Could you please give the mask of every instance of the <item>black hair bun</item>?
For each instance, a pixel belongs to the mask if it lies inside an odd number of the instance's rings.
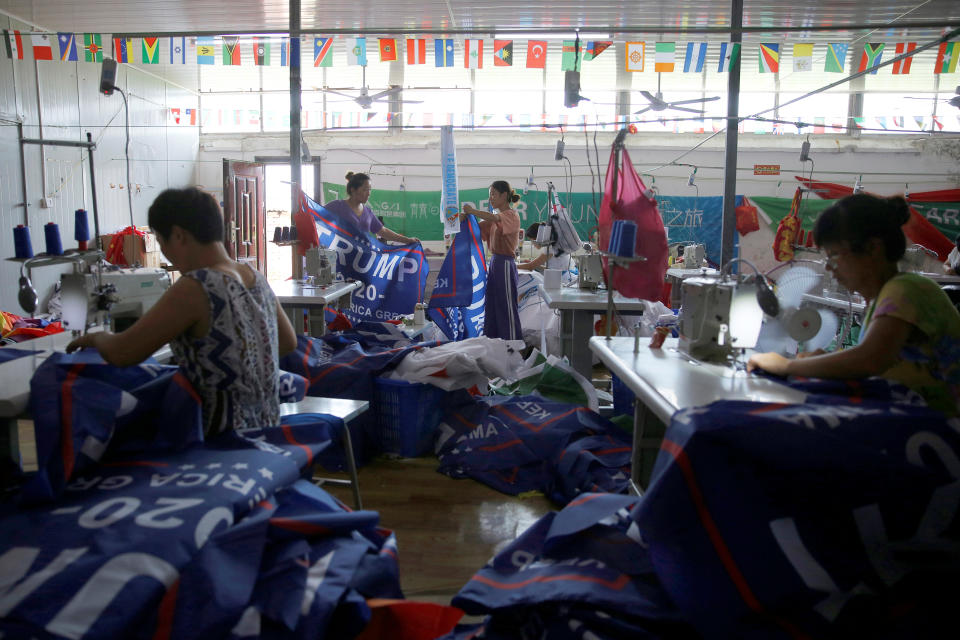
[[[348,181],[352,179],[352,177],[356,174],[352,171],[348,171],[345,176],[345,179]]]
[[[514,203],[519,201],[521,196],[514,192],[515,193],[512,193],[510,198],[510,202]]]

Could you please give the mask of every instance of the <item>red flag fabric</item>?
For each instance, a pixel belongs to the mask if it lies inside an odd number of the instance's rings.
[[[426,39],[422,38],[418,38],[416,39],[407,39],[406,43],[407,61],[407,65],[422,64],[426,64]]]
[[[547,41],[528,40],[527,61],[526,68],[545,68],[547,45]]]
[[[305,256],[307,250],[313,247],[320,247],[319,238],[315,221],[309,212],[309,208],[304,202],[305,195],[301,194],[301,206],[294,216],[294,222],[297,232],[297,249],[300,256]]]
[[[608,166],[605,189],[599,217],[599,237],[600,247],[606,249],[609,244],[613,220],[630,220],[637,224],[635,255],[646,257],[646,261],[633,262],[627,267],[617,267],[614,272],[613,287],[624,296],[654,301],[660,300],[663,292],[665,276],[668,265],[668,246],[663,222],[654,197],[647,197],[648,190],[634,168],[627,150],[622,149],[622,170],[616,166],[616,153],[612,150]],[[613,188],[614,175],[618,176],[616,194]]]
[[[910,220],[902,227],[905,234],[910,241],[923,246],[936,252],[941,261],[945,261],[955,244],[942,233],[930,222],[912,207],[910,207]],[[799,176],[794,177],[799,181],[812,189],[823,199],[838,199],[852,194],[852,188],[833,183],[813,182]],[[943,193],[948,195],[958,190],[944,190],[910,195],[909,201],[941,201],[939,200],[924,200],[931,195]]]

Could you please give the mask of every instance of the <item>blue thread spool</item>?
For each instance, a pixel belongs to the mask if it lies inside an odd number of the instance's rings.
[[[49,221],[44,227],[44,231],[46,244],[46,253],[49,255],[62,255],[63,251],[59,232],[59,228],[57,224]]]
[[[29,227],[22,225],[18,225],[14,228],[15,252],[15,257],[19,259],[27,259],[33,257],[33,253]]]
[[[612,225],[610,241],[608,248],[608,252],[620,257],[631,258],[635,255],[634,251],[636,239],[637,226],[635,222],[626,220],[615,220]]]
[[[77,209],[75,212],[75,230],[74,239],[78,241],[78,250],[87,250],[87,243],[90,239],[90,234],[88,220],[87,211],[83,209]]]

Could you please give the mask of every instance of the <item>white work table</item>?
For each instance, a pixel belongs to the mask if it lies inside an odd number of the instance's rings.
[[[833,297],[831,296],[807,293],[803,295],[803,300],[822,306],[833,308],[843,312],[851,311],[854,313],[863,313],[865,306],[864,302],[860,301],[851,301],[846,298]]]
[[[575,286],[549,290],[541,283],[538,287],[541,296],[547,306],[560,311],[560,331],[561,353],[569,358],[572,367],[587,379],[591,380],[592,360],[588,346],[588,341],[594,332],[594,314],[607,312],[607,290],[590,291]],[[614,291],[613,301],[617,312],[623,315],[642,315],[645,306],[644,301],[634,298],[627,298]]]
[[[641,474],[644,470],[641,453],[644,448],[655,450],[659,448],[661,438],[643,438],[648,416],[651,414],[668,426],[674,413],[680,409],[705,405],[721,399],[785,403],[790,404],[804,402],[806,394],[781,383],[721,364],[698,362],[677,350],[679,339],[668,338],[661,349],[650,349],[650,338],[640,338],[638,352],[634,352],[634,338],[624,337],[592,337],[588,346],[600,359],[636,396],[631,477],[635,492],[639,493]]]
[[[270,283],[279,303],[286,311],[297,333],[301,333],[302,321],[299,317],[303,309],[307,309],[309,314],[309,326],[308,335],[316,337],[324,335],[326,328],[323,310],[329,304],[336,303],[337,308],[349,308],[352,292],[360,288],[362,284],[358,281],[338,281],[326,286],[313,285],[291,280]]]

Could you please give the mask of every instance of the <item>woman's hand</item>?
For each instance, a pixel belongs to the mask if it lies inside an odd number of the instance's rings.
[[[464,203],[463,208],[463,214],[461,214],[461,219],[465,219],[465,214],[474,215],[480,212],[474,207],[469,204]]]
[[[79,349],[95,346],[94,341],[94,336],[91,334],[84,334],[71,341],[66,347],[66,352],[71,353]]]
[[[749,358],[747,365],[747,371],[751,372],[757,369],[761,369],[774,375],[783,376],[788,376],[787,370],[790,360],[776,353],[769,352],[765,353],[755,354]]]
[[[803,352],[797,354],[797,358],[804,358],[818,356],[823,355],[827,352],[822,349],[817,349],[813,351]]]

